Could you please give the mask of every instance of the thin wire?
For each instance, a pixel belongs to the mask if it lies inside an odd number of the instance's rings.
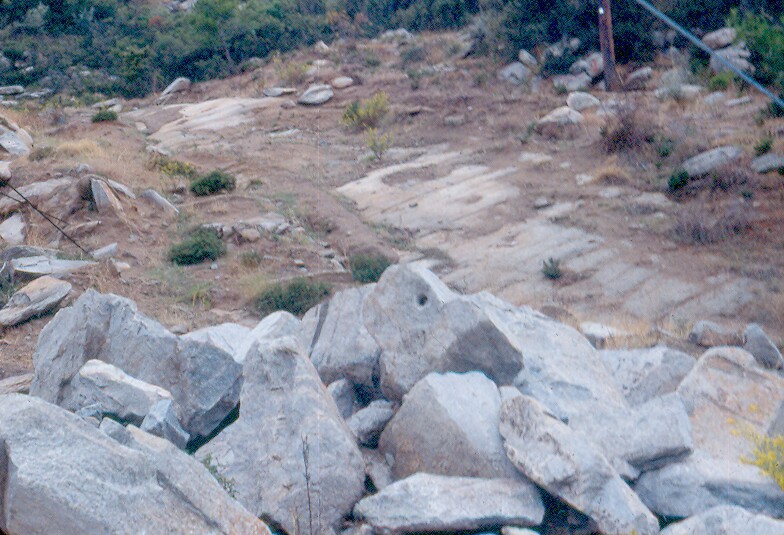
[[[753,86],[779,106],[784,107],[784,101],[768,90],[761,84],[745,73],[721,55],[706,45],[694,35],[645,0],[632,0],[647,10],[686,38],[693,44],[716,59],[723,65],[731,70],[746,82]]]
[[[3,192],[0,192],[0,196],[3,197],[7,198],[20,204],[28,204],[22,200],[14,197]],[[40,211],[43,213],[56,220],[61,223],[65,223],[67,222],[53,215],[46,212]]]
[[[30,206],[33,210],[37,212],[80,250],[90,257],[92,257],[91,253],[83,248],[79,243],[54,222],[47,214],[40,210],[16,188],[7,181],[3,181],[2,184],[12,189],[15,193],[21,197],[24,203]]]

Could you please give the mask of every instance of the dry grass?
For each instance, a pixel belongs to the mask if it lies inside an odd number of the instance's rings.
[[[630,183],[631,178],[626,169],[619,164],[617,155],[614,155],[605,160],[602,165],[591,173],[596,178],[591,182],[596,183],[612,185],[622,185]]]
[[[78,158],[80,159],[98,157],[102,155],[105,151],[96,141],[89,139],[80,139],[76,140],[65,141],[57,145],[55,151],[58,156],[66,158]]]

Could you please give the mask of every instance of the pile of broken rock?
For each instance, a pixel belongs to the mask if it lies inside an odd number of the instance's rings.
[[[457,295],[421,265],[391,266],[377,284],[344,290],[298,319],[282,311],[266,317],[253,329],[228,323],[177,336],[143,315],[126,298],[87,291],[70,307],[60,310],[41,333],[34,357],[35,374],[29,395],[0,395],[0,529],[7,533],[308,533],[387,534],[432,532],[662,534],[711,533],[784,534],[784,490],[754,466],[741,462],[754,449],[753,435],[780,434],[784,429],[784,378],[738,347],[713,347],[698,359],[664,347],[626,351],[598,351],[578,332],[531,309],[514,307],[487,294]]]

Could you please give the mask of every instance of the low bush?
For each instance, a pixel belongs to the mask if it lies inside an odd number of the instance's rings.
[[[105,110],[101,110],[94,114],[90,120],[94,123],[103,122],[107,122],[116,121],[118,118],[118,114],[114,111],[106,109]]]
[[[190,265],[197,264],[206,260],[215,260],[225,252],[225,248],[217,232],[213,229],[205,227],[198,227],[192,231],[179,243],[172,246],[169,251],[169,258],[171,262],[180,265]]]
[[[377,282],[382,274],[392,263],[390,259],[381,254],[356,254],[349,258],[351,272],[353,280],[362,283],[368,283]]]
[[[263,316],[282,309],[298,316],[302,315],[330,294],[331,289],[328,284],[318,281],[314,281],[304,278],[297,278],[288,283],[276,283],[261,291],[254,299],[254,307]]]
[[[678,169],[672,173],[668,181],[668,188],[670,192],[676,192],[680,190],[686,186],[689,182],[690,178],[688,172],[682,169]]]
[[[784,14],[778,20],[762,13],[756,13],[748,11],[742,14],[736,9],[732,9],[726,22],[738,30],[738,38],[746,42],[751,53],[750,59],[755,68],[755,77],[764,84],[773,84],[784,90]],[[781,7],[777,10],[781,13]]]
[[[750,228],[751,224],[750,208],[742,204],[734,204],[723,208],[719,207],[712,209],[706,205],[687,206],[679,217],[674,230],[676,238],[681,242],[703,245],[714,244],[739,234]]]
[[[759,141],[754,147],[755,155],[760,156],[769,153],[773,146],[773,140],[770,136],[766,136]]]
[[[708,82],[708,89],[711,91],[723,91],[727,89],[734,80],[735,76],[731,71],[727,71],[714,75]]]
[[[169,176],[180,176],[192,179],[196,179],[198,172],[195,166],[189,163],[166,157],[162,155],[156,155],[149,161],[149,167]]]
[[[343,123],[347,126],[355,128],[364,129],[375,128],[389,111],[389,98],[386,92],[379,92],[366,99],[361,101],[355,100],[346,107],[342,119]]]
[[[236,179],[231,175],[221,171],[215,171],[195,179],[191,184],[191,192],[198,196],[204,196],[211,195],[224,190],[231,191],[235,189],[236,185]]]
[[[601,131],[602,139],[602,145],[607,153],[616,153],[637,150],[646,145],[655,141],[656,137],[651,126],[637,117],[636,113],[633,110],[628,109],[619,111],[617,117],[608,122]]]

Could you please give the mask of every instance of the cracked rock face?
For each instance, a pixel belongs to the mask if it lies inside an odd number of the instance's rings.
[[[267,527],[230,497],[200,463],[165,441],[129,427],[129,444],[124,446],[75,415],[35,397],[11,394],[0,397],[0,493],[3,497],[3,507],[0,513],[0,530],[7,533],[56,533],[64,535],[81,535],[87,533],[116,533],[120,534],[153,533],[269,534]]]

